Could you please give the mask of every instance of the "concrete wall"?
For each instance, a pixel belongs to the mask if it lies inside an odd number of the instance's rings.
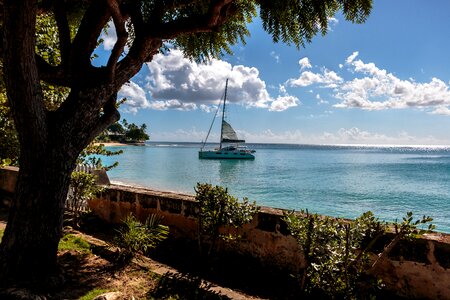
[[[376,272],[390,289],[394,289],[398,294],[409,298],[440,299],[450,299],[450,236],[442,233],[434,233],[409,242],[405,241],[400,243],[393,251],[390,256]],[[171,234],[192,239],[196,238],[197,226],[196,217],[198,210],[193,196],[117,185],[110,185],[99,198],[92,200],[89,204],[92,210],[103,219],[109,222],[119,222],[131,212],[143,221],[150,213],[158,213],[164,217],[164,223],[170,226]],[[277,209],[262,207],[260,212],[256,215],[251,224],[246,225],[241,232],[243,239],[239,244],[237,250],[242,253],[250,254],[260,259],[262,263],[273,265],[295,271],[302,266],[303,256],[295,241],[288,233],[281,219],[283,212]],[[6,169],[0,170],[0,196],[6,191],[10,191],[10,186],[14,185],[17,170]]]
[[[18,168],[16,167],[2,167],[4,168],[0,168],[0,205],[7,206],[10,202],[11,201],[14,194],[15,189],[18,176]]]
[[[409,242],[403,241],[392,252],[389,258],[378,268],[377,273],[383,280],[387,287],[394,290],[400,295],[410,298],[441,299],[450,299],[450,236],[442,233],[432,233]],[[150,213],[157,213],[164,216],[164,223],[170,226],[171,232],[176,235],[194,239],[196,235],[197,225],[196,219],[197,207],[193,196],[117,185],[111,185],[102,196],[90,202],[91,209],[103,219],[109,222],[118,222],[131,212],[143,221]],[[283,211],[267,207],[261,207],[261,211],[256,215],[251,224],[245,226],[241,233],[243,239],[235,249],[240,252],[248,254],[260,259],[262,263],[284,268],[294,272],[303,265],[303,256],[292,236],[290,236],[282,220]]]

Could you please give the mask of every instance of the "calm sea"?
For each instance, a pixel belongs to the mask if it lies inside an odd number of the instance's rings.
[[[409,211],[413,211],[416,216],[429,215],[433,218],[438,231],[450,232],[450,147],[397,147],[289,145],[283,144],[248,144],[256,150],[256,159],[252,161],[218,160],[198,160],[200,144],[148,142],[144,147],[112,147],[108,149],[123,150],[123,155],[103,158],[104,163],[119,161],[119,166],[108,172],[110,180],[162,190],[167,190],[193,194],[196,182],[205,182],[225,186],[231,194],[240,198],[246,197],[260,205],[296,210],[305,209],[320,214],[350,218],[354,218],[371,209],[379,218],[389,221],[400,220]]]

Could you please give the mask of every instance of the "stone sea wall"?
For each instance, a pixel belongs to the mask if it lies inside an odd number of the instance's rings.
[[[421,299],[450,299],[450,236],[442,233],[433,233],[411,241],[402,241],[393,251],[377,272],[389,289],[395,290],[397,294],[410,298]],[[143,221],[149,214],[156,213],[164,217],[163,223],[170,226],[171,233],[176,236],[195,240],[197,232],[197,221],[196,217],[198,210],[194,196],[119,185],[109,185],[101,195],[89,203],[91,209],[100,217],[106,221],[113,223],[119,222],[131,212]],[[244,227],[240,233],[243,238],[234,250],[258,258],[262,264],[266,264],[294,272],[303,266],[303,256],[294,239],[290,236],[282,219],[284,211],[262,206],[260,211],[254,218],[252,222]],[[11,196],[15,190],[11,188],[17,177],[17,169],[0,169],[0,201]]]

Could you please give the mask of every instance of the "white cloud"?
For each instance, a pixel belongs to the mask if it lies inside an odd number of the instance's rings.
[[[306,71],[302,72],[299,78],[295,79],[289,79],[286,83],[292,87],[304,87],[309,86],[315,84],[322,84],[328,87],[333,88],[337,86],[337,84],[342,82],[344,80],[335,72],[327,69],[323,69],[322,73],[315,73],[310,71]]]
[[[329,17],[328,20],[329,25],[332,26],[336,26],[339,22],[339,20],[337,18],[333,17]]]
[[[111,20],[108,24],[109,28],[108,27],[107,33],[103,31],[100,37],[103,41],[103,46],[104,50],[108,51],[112,50],[117,40],[117,36],[115,26],[113,22]]]
[[[355,58],[360,54],[358,53],[360,52],[357,51],[353,52],[348,58],[347,56],[346,63],[348,64],[352,63]]]
[[[305,58],[300,59],[298,63],[299,63],[300,67],[300,71],[301,70],[312,68],[312,66],[310,62],[308,57],[303,57]]]
[[[323,100],[320,95],[321,94],[316,94],[316,97],[318,104],[328,104],[329,102],[325,100]]]
[[[118,94],[118,98],[125,98],[128,100],[124,103],[125,107],[125,111],[130,111],[128,112],[136,113],[139,108],[146,108],[150,107],[150,103],[147,99],[145,91],[137,84],[131,81],[130,82],[122,86]]]
[[[438,106],[436,109],[431,112],[431,114],[435,114],[439,115],[450,116],[450,109],[448,107],[442,106]]]
[[[286,96],[278,96],[275,100],[271,102],[270,106],[269,111],[282,111],[286,110],[291,107],[294,107],[299,105],[299,100],[297,97],[288,95]]]
[[[340,128],[333,132],[324,132],[313,134],[306,134],[299,130],[275,131],[268,129],[264,129],[258,132],[238,131],[239,136],[245,138],[248,143],[279,143],[333,145],[339,144],[343,145],[347,144],[360,145],[449,145],[450,141],[436,138],[432,136],[424,136],[426,137],[414,136],[404,131],[388,135],[382,133],[372,132],[355,127],[350,128]],[[153,140],[160,141],[203,141],[206,135],[206,131],[198,131],[194,128],[190,129],[181,129],[171,132],[165,132],[159,131],[151,134]],[[219,134],[213,131],[208,140],[216,142],[219,138]]]
[[[270,56],[274,58],[277,64],[278,63],[280,62],[280,56],[274,51],[273,50],[270,54]]]
[[[186,111],[193,110],[197,109],[197,105],[194,103],[183,103],[178,100],[174,99],[170,100],[162,101],[151,101],[148,106],[150,108],[156,110],[165,110],[172,109]]]
[[[229,78],[227,99],[229,102],[236,103],[249,107],[256,107],[279,111],[299,104],[293,100],[297,99],[284,93],[283,97],[272,98],[268,92],[265,83],[259,76],[259,72],[257,68],[240,65],[233,66],[227,62],[214,59],[205,64],[199,64],[184,57],[183,53],[178,50],[171,50],[168,55],[156,54],[151,62],[147,64],[150,72],[145,86],[153,98],[151,108],[164,109],[174,108],[181,109],[195,109],[199,107],[204,110],[208,105],[217,104],[224,94],[225,80]],[[176,105],[172,105],[175,101],[177,101]]]
[[[429,111],[433,114],[450,115],[450,90],[449,85],[440,79],[436,78],[432,78],[430,82],[419,83],[410,78],[403,80],[390,73],[387,70],[377,67],[374,62],[366,63],[357,58],[360,53],[356,51],[346,58],[345,63],[354,78],[346,81],[339,75],[336,72],[323,68],[321,72],[303,71],[298,78],[294,78],[288,79],[286,83],[292,87],[307,87],[315,84],[323,88],[330,88],[333,96],[339,101],[333,107],[342,108],[358,108],[366,110],[373,110],[418,108],[422,110]],[[341,63],[339,66],[342,71],[343,66]],[[302,64],[300,68],[302,71]]]

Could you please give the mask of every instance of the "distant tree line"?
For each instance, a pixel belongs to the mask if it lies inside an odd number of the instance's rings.
[[[128,123],[126,119],[123,119],[122,122],[117,122],[109,126],[105,132],[98,137],[98,141],[109,142],[113,141],[129,143],[142,142],[150,139],[149,135],[146,133],[147,125],[144,123],[139,126],[134,123]]]

